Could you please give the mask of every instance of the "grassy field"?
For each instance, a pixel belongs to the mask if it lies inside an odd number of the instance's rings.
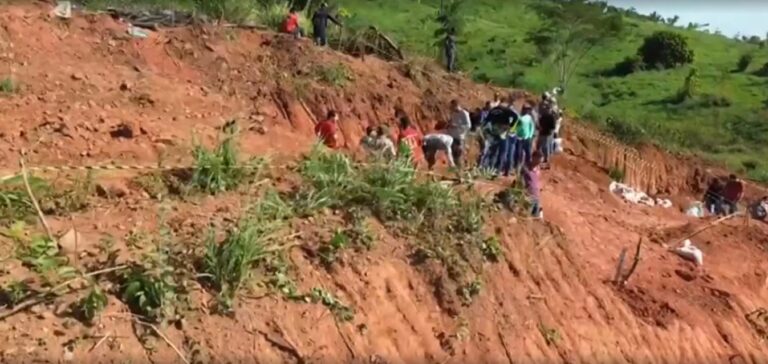
[[[645,140],[655,142],[671,150],[691,152],[710,159],[726,162],[731,168],[745,172],[753,179],[768,181],[768,162],[763,157],[768,149],[768,79],[753,74],[768,61],[768,50],[755,45],[704,32],[673,27],[643,19],[626,19],[629,29],[627,37],[597,49],[584,60],[569,84],[564,103],[569,110],[580,117],[605,126],[604,120],[609,116],[621,121],[622,127],[612,130],[627,141]],[[537,92],[556,85],[557,80],[551,64],[538,62],[533,46],[525,41],[526,33],[538,24],[537,16],[526,6],[526,0],[470,0],[464,4],[465,28],[459,38],[459,62],[461,70],[478,81],[523,88]],[[441,52],[434,44],[435,18],[440,5],[440,0],[339,0],[351,24],[373,24],[396,39],[409,53],[437,57]],[[624,77],[605,77],[605,72],[627,56],[635,54],[645,37],[655,30],[672,29],[685,35],[695,54],[694,66],[699,70],[699,98],[679,104],[668,102],[682,86],[691,67],[659,71],[644,71]],[[754,60],[746,72],[734,72],[740,56],[746,53],[754,53]],[[715,106],[716,100],[731,106]]]

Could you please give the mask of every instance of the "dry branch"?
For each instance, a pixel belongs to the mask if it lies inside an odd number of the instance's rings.
[[[614,283],[618,283],[617,284],[621,282],[623,267],[626,256],[627,249],[623,248],[621,251],[618,262],[615,275],[614,278]]]
[[[32,190],[29,181],[26,166],[24,160],[24,151],[19,160],[21,171],[22,176],[26,191],[36,211],[38,218],[43,226],[45,230],[47,235],[51,242],[55,242],[57,241],[54,237],[50,228],[45,219],[44,215]]]
[[[0,314],[0,322],[6,318],[31,307],[49,300],[51,295],[60,289],[66,287],[73,282],[82,279],[96,276],[109,273],[127,268],[127,265],[122,265],[91,272],[83,275],[66,281],[44,292],[38,294],[28,300],[17,305],[11,310]]]
[[[621,282],[622,285],[625,285],[629,279],[633,274],[635,271],[639,263],[642,244],[642,239],[641,237],[637,244],[636,250],[632,265],[627,273],[624,277]]]

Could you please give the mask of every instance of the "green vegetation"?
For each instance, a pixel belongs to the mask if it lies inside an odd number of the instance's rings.
[[[225,124],[223,138],[214,150],[209,150],[200,145],[196,146],[194,150],[195,166],[191,181],[192,186],[200,190],[211,194],[215,194],[232,190],[246,181],[247,177],[255,177],[265,160],[257,159],[243,165],[239,162],[236,142],[237,126],[235,121],[231,120]]]
[[[10,77],[5,77],[0,80],[0,94],[8,95],[16,93],[18,90],[18,86],[16,82]]]
[[[601,39],[595,44],[587,37],[578,37],[578,44],[592,46],[575,67],[562,100],[569,111],[586,120],[594,122],[628,142],[636,143],[652,141],[672,150],[694,152],[708,158],[727,162],[730,167],[744,171],[740,162],[750,159],[759,161],[757,168],[747,173],[758,180],[768,174],[768,163],[759,157],[768,151],[768,134],[761,130],[768,113],[768,66],[764,77],[760,70],[768,61],[768,49],[758,37],[736,40],[698,30],[699,24],[674,27],[675,19],[663,19],[657,15],[646,16],[608,6],[606,11],[624,16],[622,36]],[[459,35],[458,66],[477,81],[528,89],[538,93],[557,85],[561,80],[562,57],[543,58],[531,37],[553,19],[541,19],[542,13],[534,8],[544,1],[511,0],[473,0],[462,3],[463,24]],[[442,51],[434,46],[434,33],[441,26],[434,21],[439,11],[441,0],[339,0],[338,3],[351,15],[346,21],[347,27],[374,25],[391,36],[410,53],[439,59]],[[638,52],[647,38],[660,31],[670,31],[682,35],[695,57],[690,65],[698,70],[698,95],[680,104],[675,99],[690,72],[689,66],[661,70],[646,66]],[[751,62],[740,72],[736,72],[739,59],[743,54],[751,54]],[[562,23],[557,26],[574,35],[585,29]],[[623,72],[613,73],[618,63],[624,63]],[[569,39],[558,32],[556,39]],[[609,116],[614,120],[612,127],[606,121]],[[600,23],[587,21],[588,28]],[[591,13],[585,10],[573,14]]]
[[[15,280],[10,282],[6,285],[0,289],[0,304],[5,305],[12,307],[21,302],[28,296],[30,291],[29,286],[24,282]]]
[[[108,301],[106,294],[97,286],[93,286],[86,296],[85,296],[76,303],[75,311],[77,316],[86,323],[92,323],[106,306]]]
[[[278,222],[278,216],[274,213],[270,216],[269,211],[275,212],[276,210],[267,210],[272,206],[262,205],[260,210],[243,218],[238,227],[230,230],[224,240],[220,243],[215,241],[214,236],[210,235],[203,260],[203,271],[212,283],[217,294],[218,309],[222,312],[228,312],[232,310],[234,300],[239,290],[250,281],[256,267],[260,264],[265,263],[270,256],[285,248],[279,244],[276,232],[282,227]]]
[[[157,246],[154,251],[146,255],[141,263],[136,264],[124,275],[121,290],[122,299],[134,313],[151,322],[164,322],[175,319],[179,301],[180,287],[175,275],[175,269],[171,264],[165,247]]]

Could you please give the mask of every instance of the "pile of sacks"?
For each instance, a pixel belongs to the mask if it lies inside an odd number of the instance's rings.
[[[664,208],[668,208],[672,206],[672,202],[668,199],[655,199],[642,192],[635,189],[627,185],[614,181],[613,180],[609,186],[609,190],[613,193],[620,195],[625,200],[634,204],[643,204],[651,207],[660,206]]]

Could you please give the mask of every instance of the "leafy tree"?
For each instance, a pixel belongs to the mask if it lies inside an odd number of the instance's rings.
[[[451,33],[455,36],[459,35],[464,26],[463,7],[465,0],[450,0],[446,2],[441,2],[441,7],[435,20],[439,27],[434,32],[435,46],[442,47],[445,37]]]
[[[676,32],[668,31],[658,31],[645,38],[644,42],[638,50],[638,54],[646,65],[651,66],[655,66],[666,69],[692,63],[694,58],[694,52],[690,49],[686,38],[682,35]]]
[[[594,48],[612,39],[618,38],[623,34],[624,26],[622,14],[608,12],[606,3],[592,3],[587,0],[557,0],[555,1],[541,1],[533,2],[530,6],[538,15],[541,20],[540,26],[527,34],[526,40],[536,46],[539,55],[546,59],[551,60],[556,72],[561,87],[565,88],[570,78],[586,55],[590,53]]]
[[[674,16],[666,19],[667,24],[674,26],[679,20],[681,18],[677,15]]]

